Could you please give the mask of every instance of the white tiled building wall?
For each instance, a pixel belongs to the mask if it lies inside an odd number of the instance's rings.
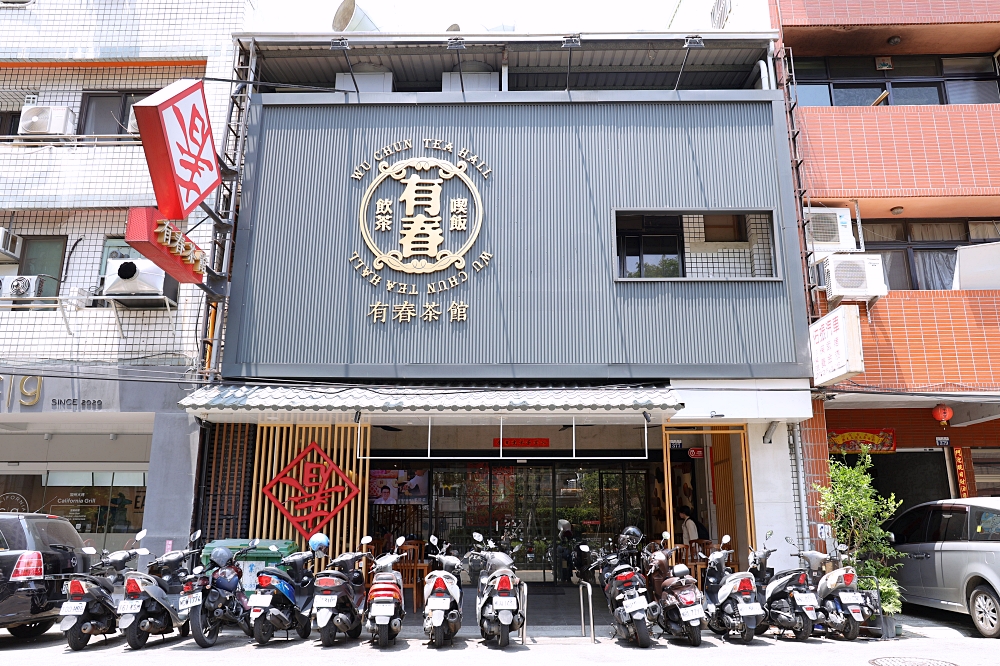
[[[127,138],[121,145],[88,145],[81,141],[42,146],[11,142],[0,143],[0,224],[21,235],[66,235],[67,254],[60,294],[65,299],[62,309],[17,311],[0,308],[0,363],[60,363],[197,366],[199,362],[199,338],[205,296],[195,285],[180,285],[178,311],[118,309],[118,320],[110,307],[87,307],[85,296],[97,290],[104,239],[124,237],[127,207],[156,205],[141,147]],[[85,92],[156,90],[179,78],[232,78],[232,33],[240,30],[252,0],[130,0],[123,2],[84,0],[37,0],[24,6],[0,5],[0,111],[19,111],[27,94],[38,94],[38,104],[68,106],[78,114]],[[206,82],[206,93],[217,148],[221,146],[230,89],[229,83]],[[191,234],[192,239],[207,250],[212,224],[204,223]],[[190,228],[206,217],[197,210],[183,226]]]
[[[764,214],[747,214],[747,242],[706,243],[703,215],[683,215],[685,277],[775,277],[774,246],[771,216]]]

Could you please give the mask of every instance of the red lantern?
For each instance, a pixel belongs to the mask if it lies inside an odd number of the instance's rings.
[[[939,404],[932,409],[932,417],[936,420],[943,426],[947,426],[954,413],[950,407],[944,404]]]

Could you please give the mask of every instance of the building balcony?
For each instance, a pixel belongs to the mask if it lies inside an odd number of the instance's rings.
[[[802,133],[800,141],[807,187],[812,201],[833,204],[859,199],[862,217],[889,218],[889,208],[905,204],[907,217],[994,217],[1000,201],[1000,104],[971,105],[957,104],[937,106],[906,106],[800,107],[795,111]]]
[[[155,199],[142,147],[137,137],[117,137],[103,141],[96,137],[61,137],[43,140],[20,141],[12,137],[4,137],[7,141],[0,143],[0,210],[118,208],[155,205]]]

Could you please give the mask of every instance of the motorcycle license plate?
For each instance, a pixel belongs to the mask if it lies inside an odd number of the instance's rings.
[[[391,617],[395,615],[395,608],[394,604],[386,604],[372,604],[370,611],[370,615],[375,616],[387,616]]]
[[[679,610],[681,621],[687,621],[704,617],[705,613],[703,607],[697,604],[696,606],[682,607]]]
[[[637,597],[624,600],[623,607],[626,613],[630,613],[641,610],[645,610],[648,604],[645,598],[641,597]]]
[[[814,593],[806,593],[796,592],[794,595],[794,599],[799,606],[817,606],[818,602]]]
[[[494,597],[493,602],[493,606],[495,610],[516,610],[518,606],[518,600],[514,597]]]
[[[183,595],[179,598],[178,605],[179,610],[184,610],[192,607],[201,605],[202,601],[202,592],[198,592],[187,595]]]
[[[759,615],[764,614],[759,603],[754,602],[752,603],[739,603],[738,605],[739,615],[744,616]]]
[[[856,592],[840,592],[839,594],[841,602],[845,604],[859,604],[863,603],[863,599],[861,594]]]
[[[315,608],[332,608],[336,606],[338,597],[334,595],[321,595],[314,597],[313,604]]]
[[[141,609],[143,603],[141,599],[139,600],[123,600],[119,603],[117,611],[119,615],[138,613]]]
[[[86,602],[64,602],[60,609],[60,615],[67,616],[67,615],[72,616],[80,615],[84,613],[86,606]]]
[[[271,605],[272,595],[268,594],[255,594],[250,596],[248,603],[251,607],[268,607]]]
[[[451,606],[451,598],[431,597],[427,599],[426,607],[430,610],[449,610]]]

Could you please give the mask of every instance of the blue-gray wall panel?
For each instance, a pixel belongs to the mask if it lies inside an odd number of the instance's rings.
[[[781,191],[784,135],[772,102],[737,103],[547,104],[404,106],[253,106],[224,367],[227,376],[491,378],[766,376],[809,376],[800,280],[795,260],[797,244],[790,192]],[[355,250],[371,265],[357,222],[359,202],[376,169],[359,182],[348,176],[376,148],[406,138],[415,146],[399,157],[444,155],[424,148],[422,138],[442,138],[481,154],[493,170],[488,180],[471,173],[482,195],[485,213],[482,231],[468,258],[487,250],[495,256],[489,266],[462,286],[435,299],[446,307],[455,298],[470,304],[468,323],[373,323],[364,316],[375,299],[394,304],[430,298],[387,294],[384,286],[372,287],[353,270],[347,259]],[[695,210],[735,208],[769,210],[775,215],[781,280],[615,282],[614,212],[615,208]],[[427,283],[384,267],[383,280]]]

